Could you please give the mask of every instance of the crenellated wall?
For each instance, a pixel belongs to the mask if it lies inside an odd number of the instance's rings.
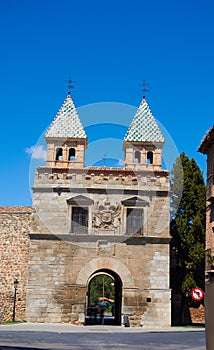
[[[151,186],[161,186],[165,185],[167,186],[166,190],[169,190],[169,173],[165,170],[161,170],[151,169],[151,166],[145,165],[144,171],[133,170],[133,168],[129,170],[127,169],[116,168],[94,167],[86,167],[82,169],[49,168],[47,167],[39,167],[38,171],[35,175],[35,185],[39,183],[43,184],[47,182],[51,184],[57,183],[70,184],[74,183],[77,184],[87,184],[91,185],[95,184],[114,185],[124,185],[137,186],[135,185],[144,186],[142,185]]]

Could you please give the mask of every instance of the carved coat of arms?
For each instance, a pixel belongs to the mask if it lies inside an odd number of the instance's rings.
[[[96,203],[94,209],[93,226],[96,228],[110,229],[114,229],[118,227],[120,220],[121,204],[116,203],[116,205],[111,205],[108,199],[105,199],[101,205],[98,200]]]

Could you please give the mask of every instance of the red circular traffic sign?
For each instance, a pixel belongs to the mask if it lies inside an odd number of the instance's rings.
[[[191,292],[192,299],[196,301],[201,301],[204,297],[204,291],[200,288],[194,288]]]

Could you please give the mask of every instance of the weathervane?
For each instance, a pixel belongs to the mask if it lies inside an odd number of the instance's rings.
[[[141,86],[142,86],[143,90],[143,99],[147,98],[146,97],[146,93],[150,91],[149,90],[148,87],[149,85],[144,79],[143,83],[138,84]]]
[[[74,83],[76,82],[72,80],[71,77],[67,80],[64,81],[67,83],[68,93],[69,97],[70,96],[71,90],[72,89],[74,88],[73,83]]]

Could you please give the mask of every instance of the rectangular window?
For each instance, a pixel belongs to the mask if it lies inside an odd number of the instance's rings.
[[[126,227],[126,233],[129,234],[143,234],[143,209],[135,208],[127,208]]]
[[[71,228],[71,232],[75,234],[87,234],[88,232],[88,208],[78,207],[72,207],[72,217]]]
[[[214,223],[214,206],[213,202],[210,206],[210,222],[213,223]]]

